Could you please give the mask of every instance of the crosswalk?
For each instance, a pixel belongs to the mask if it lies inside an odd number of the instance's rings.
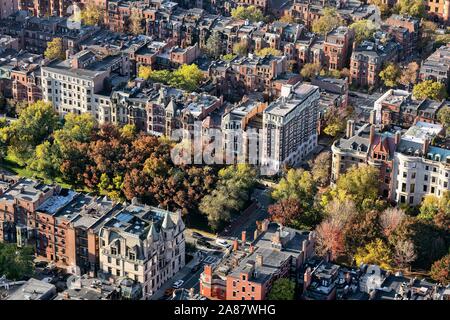
[[[218,258],[214,256],[207,256],[207,257],[203,259],[203,262],[207,264],[214,264],[217,260],[218,262]]]

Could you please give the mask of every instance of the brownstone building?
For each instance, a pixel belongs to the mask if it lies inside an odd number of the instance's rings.
[[[347,66],[350,56],[351,48],[353,40],[354,35],[352,29],[344,26],[340,26],[329,33],[325,36],[324,46],[325,64],[329,70],[340,70]]]
[[[94,275],[99,267],[99,252],[98,233],[103,223],[114,213],[121,207],[105,197],[95,197],[83,194],[79,194],[71,190],[63,189],[57,194],[51,197],[42,204],[41,204],[36,213],[36,220],[39,227],[37,229],[37,239],[36,243],[37,255],[55,263],[60,266],[68,268],[72,272],[76,272],[76,267],[83,273],[90,272]]]
[[[372,87],[378,85],[379,81],[379,74],[385,64],[389,62],[395,63],[398,59],[398,56],[400,49],[399,45],[393,41],[387,41],[383,44],[377,39],[374,41],[364,41],[357,46],[354,45],[350,63],[350,73],[351,83],[358,86],[367,87]]]
[[[200,294],[210,299],[219,300],[264,300],[271,288],[273,281],[281,277],[297,277],[297,272],[304,262],[314,254],[315,237],[313,232],[306,234],[290,228],[283,227],[265,220],[259,223],[252,242],[248,241],[244,230],[240,241],[235,239],[231,253],[225,256],[216,266],[206,265],[204,271],[200,277]]]
[[[56,186],[51,186],[27,179],[21,179],[4,191],[0,193],[0,241],[5,242],[17,242],[18,246],[34,242],[36,230],[36,211],[38,207],[60,189]]]

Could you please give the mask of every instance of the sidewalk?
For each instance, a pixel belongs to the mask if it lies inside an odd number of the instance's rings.
[[[188,263],[178,272],[170,279],[165,282],[157,292],[150,297],[150,300],[157,300],[164,296],[164,291],[170,288],[171,288],[173,283],[178,280],[182,279],[192,272],[191,271],[192,267],[196,265],[201,259],[199,256],[196,256]]]

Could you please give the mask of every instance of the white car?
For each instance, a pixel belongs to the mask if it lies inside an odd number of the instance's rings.
[[[231,246],[226,240],[222,239],[218,239],[214,242],[216,242],[216,244],[222,247],[227,248],[230,246]]]
[[[178,280],[174,282],[172,286],[173,288],[178,289],[184,284],[184,281],[182,280]]]

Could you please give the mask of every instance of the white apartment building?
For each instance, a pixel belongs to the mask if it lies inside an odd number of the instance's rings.
[[[283,85],[280,98],[270,104],[263,112],[263,143],[262,148],[263,152],[262,162],[263,166],[270,166],[275,172],[279,172],[283,164],[294,166],[300,163],[317,145],[318,134],[317,132],[318,110],[318,103],[320,96],[319,87],[311,85],[298,83],[294,85]]]
[[[157,208],[138,204],[134,202],[119,212],[101,228],[99,235],[99,250],[100,270],[119,282],[127,277],[142,285],[143,299],[149,299],[163,284],[174,276],[185,264],[185,239],[184,234],[185,226],[181,217],[181,212],[174,213]]]
[[[70,112],[78,114],[87,113],[91,113],[96,120],[100,123],[109,122],[113,121],[112,116],[110,95],[106,83],[112,79],[112,73],[116,73],[120,75],[126,75],[129,71],[129,63],[128,58],[124,55],[108,56],[100,60],[96,57],[94,53],[88,50],[84,50],[63,61],[53,61],[41,68],[43,100],[52,103],[56,112],[63,116]]]
[[[441,125],[418,122],[413,126],[402,136],[394,156],[393,179],[394,192],[392,194],[393,200],[400,204],[405,203],[412,206],[419,205],[424,196],[432,194],[438,197],[442,196],[444,192],[450,190],[450,151],[447,147],[435,145],[431,145],[431,141],[435,139],[444,132]]]

